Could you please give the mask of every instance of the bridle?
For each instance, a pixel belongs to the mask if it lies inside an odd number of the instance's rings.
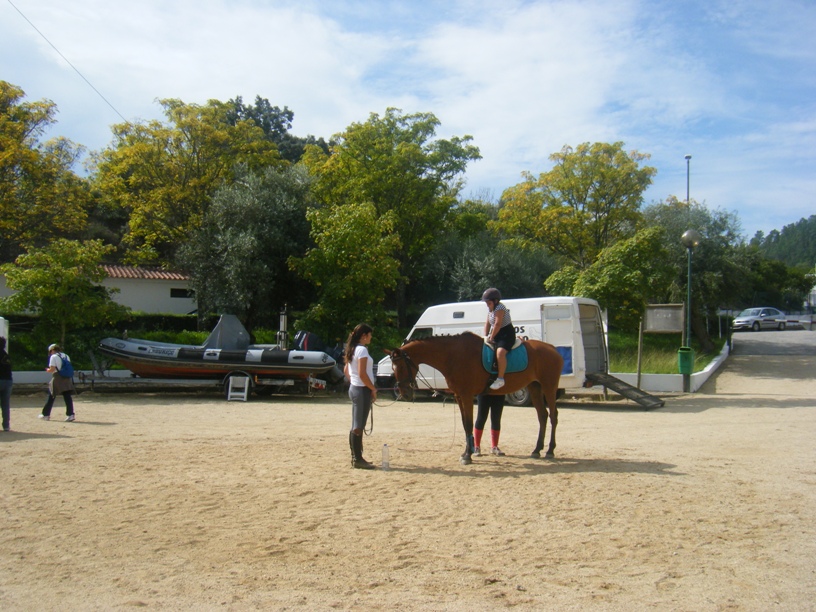
[[[408,370],[409,378],[409,386],[416,391],[418,388],[416,381],[417,376],[419,372],[419,367],[406,352],[399,348],[393,350],[392,361],[404,361]],[[397,399],[402,399],[402,392],[400,388],[406,381],[396,378],[397,388]]]

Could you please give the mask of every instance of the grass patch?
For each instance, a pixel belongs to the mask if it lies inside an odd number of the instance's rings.
[[[681,339],[680,334],[644,334],[641,367],[641,373],[668,374],[678,374],[678,351]],[[616,331],[610,331],[608,338],[608,347],[610,363],[609,372],[637,373],[638,347],[638,336],[637,332],[627,333]],[[698,343],[693,339],[691,347],[695,353],[694,372],[700,372],[715,358],[719,355],[727,338],[712,338],[716,348],[709,354],[703,354]]]

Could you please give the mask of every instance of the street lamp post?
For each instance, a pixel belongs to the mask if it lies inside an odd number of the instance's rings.
[[[690,207],[690,161],[692,157],[691,154],[686,154],[685,159],[687,163],[687,195],[686,199],[687,207]]]
[[[700,243],[700,236],[698,232],[692,229],[685,231],[680,240],[687,250],[687,259],[688,263],[687,282],[686,319],[686,324],[685,345],[681,347],[679,354],[679,366],[681,374],[683,374],[683,388],[684,392],[690,392],[690,377],[693,371],[694,357],[694,353],[690,346],[691,342],[691,318],[692,272],[692,251]]]

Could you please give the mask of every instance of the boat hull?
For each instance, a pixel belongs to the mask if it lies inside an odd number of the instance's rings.
[[[99,350],[138,376],[148,378],[186,378],[221,379],[236,371],[260,377],[284,377],[297,380],[306,380],[313,375],[326,373],[336,368],[336,361],[326,353],[315,351],[284,350],[276,347],[250,346],[246,349],[232,350],[147,342],[142,340],[129,340],[106,338],[100,342]]]

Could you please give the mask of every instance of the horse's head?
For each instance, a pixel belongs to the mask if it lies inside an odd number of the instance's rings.
[[[414,396],[415,381],[418,371],[418,367],[404,350],[397,348],[388,351],[391,359],[394,374],[397,386],[400,396],[412,401]]]

